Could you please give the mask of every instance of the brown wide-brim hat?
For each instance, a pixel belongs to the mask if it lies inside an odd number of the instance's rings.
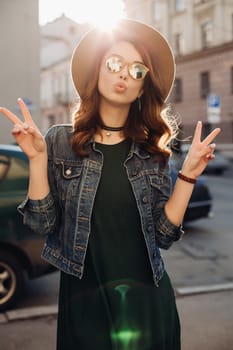
[[[71,72],[74,86],[81,98],[85,97],[85,93],[88,82],[92,79],[94,66],[98,55],[97,55],[111,37],[118,38],[122,40],[128,40],[133,43],[141,43],[145,47],[151,58],[154,70],[159,77],[164,103],[167,99],[173,86],[175,75],[175,63],[173,53],[171,48],[164,36],[154,28],[141,22],[130,19],[122,19],[117,22],[115,28],[108,32],[96,28],[92,29],[84,35],[78,44],[73,53],[71,61]]]

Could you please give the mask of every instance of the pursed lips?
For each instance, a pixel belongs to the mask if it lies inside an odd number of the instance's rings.
[[[128,87],[126,83],[121,81],[122,82],[117,82],[114,84],[114,88],[116,92],[118,92],[122,93],[126,91]]]

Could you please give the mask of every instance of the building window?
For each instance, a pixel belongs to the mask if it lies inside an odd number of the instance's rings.
[[[194,3],[195,5],[198,4],[206,3],[210,0],[194,0]]]
[[[181,78],[177,78],[175,79],[174,88],[174,102],[181,102],[183,98],[183,91],[182,84],[182,80]]]
[[[203,98],[207,98],[207,97],[210,92],[210,85],[209,72],[202,72],[200,75],[200,97]]]
[[[233,65],[231,68],[231,92],[233,95]]]
[[[210,46],[212,42],[213,38],[213,30],[212,23],[210,21],[203,23],[201,26],[201,32],[202,48],[206,48]]]
[[[70,34],[73,35],[77,34],[76,33],[76,27],[74,26],[70,26],[68,29]]]
[[[181,55],[184,51],[184,46],[183,35],[181,33],[177,33],[176,35],[175,33],[174,42],[175,54],[177,55]]]
[[[184,0],[175,0],[174,4],[175,10],[175,12],[182,12],[185,8]]]
[[[159,21],[161,18],[161,7],[160,0],[154,0],[153,2],[152,0],[151,7],[152,21]]]
[[[55,115],[51,114],[49,115],[48,116],[48,121],[49,127],[53,126],[55,123]]]

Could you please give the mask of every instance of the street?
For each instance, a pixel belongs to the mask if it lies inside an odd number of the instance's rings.
[[[233,290],[224,290],[224,286],[233,282],[233,274],[232,270],[233,262],[232,250],[233,244],[233,231],[232,227],[233,207],[232,203],[233,193],[232,169],[221,177],[210,175],[206,176],[213,198],[213,208],[214,216],[210,219],[204,219],[191,223],[185,227],[185,234],[182,240],[176,243],[167,251],[162,251],[167,269],[176,291],[180,289],[190,287],[191,292],[184,296],[177,294],[177,305],[180,315],[182,331],[182,350],[233,350],[233,308],[232,304]],[[51,350],[55,349],[56,327],[56,312],[50,315],[29,319],[22,317],[22,320],[11,320],[0,325],[1,350],[32,349],[36,350],[45,349]],[[28,282],[24,298],[8,316],[13,316],[14,312],[28,310],[33,307],[57,305],[59,282],[59,272]],[[206,286],[205,294],[192,292],[192,288],[200,287]],[[214,286],[218,286],[221,291],[213,293],[209,289]]]
[[[233,209],[232,201],[233,195],[233,180],[232,171],[222,176],[207,176],[207,181],[213,197],[213,207],[214,217],[211,219],[203,219],[189,224],[185,229],[185,234],[182,240],[173,245],[171,249],[163,253],[166,262],[167,268],[175,286],[186,286],[209,285],[229,282],[233,282],[233,271],[232,273],[233,259],[232,251],[233,243],[233,231],[232,227]]]

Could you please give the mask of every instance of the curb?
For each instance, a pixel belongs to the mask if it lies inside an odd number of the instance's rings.
[[[228,291],[233,290],[233,283],[225,283],[223,284],[207,285],[188,287],[181,287],[175,288],[176,296],[179,297],[192,295],[208,293],[220,292],[224,291]]]
[[[19,309],[6,311],[5,313],[0,313],[0,324],[2,324],[15,321],[24,320],[43,317],[52,316],[57,316],[58,310],[58,305],[56,305],[30,307]],[[210,293],[213,293],[227,291],[233,291],[233,283],[223,283],[225,284],[207,285],[188,287],[179,287],[175,288],[175,294],[177,298],[181,298],[187,296]]]
[[[1,324],[13,321],[23,320],[42,317],[51,316],[56,316],[58,312],[58,305],[51,305],[49,306],[44,306],[30,307],[19,309],[7,311],[5,313],[1,314],[0,315],[0,324]]]

